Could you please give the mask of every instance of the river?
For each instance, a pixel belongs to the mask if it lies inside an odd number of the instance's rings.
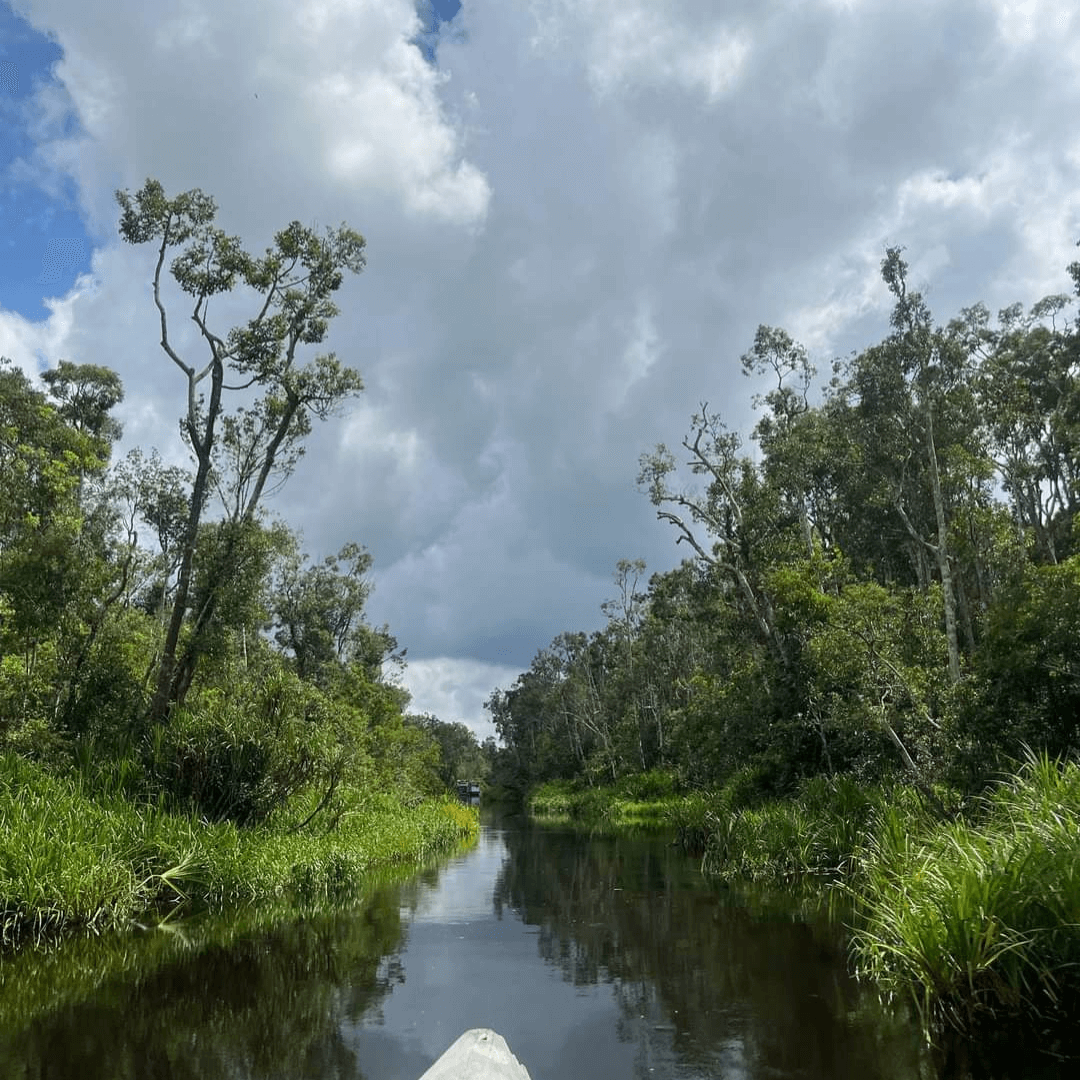
[[[0,961],[0,1077],[21,1080],[300,1080],[415,1080],[465,1029],[485,1025],[501,1033],[535,1080],[781,1080],[929,1080],[960,1075],[957,1067],[925,1052],[910,1017],[881,1005],[872,991],[847,975],[843,926],[788,900],[712,887],[666,837],[594,837],[509,819],[488,819],[477,845],[406,880],[375,886],[350,910],[324,911],[268,926],[251,917],[193,919],[172,929],[70,942],[44,955],[28,952]]]

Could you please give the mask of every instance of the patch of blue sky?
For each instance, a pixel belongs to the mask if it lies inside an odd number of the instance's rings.
[[[427,62],[433,65],[437,64],[437,49],[443,25],[450,22],[457,14],[461,7],[460,0],[416,0],[417,12],[423,23],[423,30],[412,41],[419,47]]]
[[[62,56],[60,47],[13,12],[8,4],[0,2],[0,307],[34,321],[43,321],[49,313],[44,299],[66,295],[79,274],[89,269],[93,244],[84,227],[71,181],[52,174],[36,155],[35,135],[40,129],[35,122],[34,96],[40,86],[55,81],[53,69]],[[69,136],[77,130],[76,119],[69,113],[57,134]]]

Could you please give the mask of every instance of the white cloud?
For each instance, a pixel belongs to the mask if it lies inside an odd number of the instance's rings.
[[[60,358],[113,364],[128,388],[122,415],[131,442],[177,448],[178,385],[161,350],[151,296],[152,250],[120,245],[113,192],[156,176],[171,194],[199,186],[218,201],[221,225],[258,252],[287,222],[350,223],[368,238],[368,269],[343,287],[328,346],[360,369],[368,389],[344,418],[318,428],[297,474],[273,503],[318,558],[356,539],[376,556],[372,618],[387,622],[412,657],[417,707],[481,725],[477,703],[563,630],[597,628],[616,559],[641,556],[657,571],[683,555],[634,484],[638,455],[660,440],[676,444],[700,399],[721,408],[734,429],[750,424],[749,388],[737,365],[759,322],[787,327],[821,362],[877,339],[887,328],[890,299],[877,270],[886,244],[901,244],[940,319],[979,299],[996,308],[1071,288],[1065,270],[1080,232],[1080,143],[1061,122],[1080,108],[1080,28],[1069,4],[929,0],[907,5],[693,0],[467,1],[431,68],[409,41],[418,23],[410,0],[299,5],[278,0],[174,0],[152,11],[131,0],[96,6],[69,0],[25,0],[21,8],[64,49],[54,84],[25,99],[37,148],[4,178],[59,193],[72,184],[97,246],[90,274],[51,302],[49,320],[35,325],[0,307],[0,350],[31,370]],[[250,296],[212,305],[217,327],[250,315]],[[175,294],[172,325],[183,348],[199,353]],[[69,108],[84,130],[70,132]]]
[[[1071,0],[989,0],[997,14],[1002,35],[1011,46],[1018,48],[1028,45],[1047,33],[1065,35],[1069,33],[1076,12]]]
[[[484,710],[484,702],[490,697],[494,686],[509,689],[519,674],[518,668],[466,659],[436,657],[409,662],[402,682],[413,696],[409,708],[414,713],[431,713],[445,722],[464,722],[480,740],[496,734],[490,715]]]
[[[532,43],[539,50],[561,50],[569,37],[583,37],[586,43],[585,60],[592,89],[600,96],[647,87],[660,88],[671,85],[704,97],[706,102],[713,105],[736,87],[751,47],[748,34],[710,18],[705,26],[674,5],[659,5],[649,0],[588,0],[571,3],[566,0],[552,0],[548,3],[533,3],[533,12],[536,23]]]

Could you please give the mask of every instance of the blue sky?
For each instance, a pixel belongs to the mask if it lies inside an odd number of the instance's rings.
[[[109,364],[124,381],[124,444],[185,462],[177,434],[181,391],[162,352],[149,286],[153,253],[119,242],[114,192],[157,178],[170,196],[199,187],[218,203],[218,224],[258,254],[289,221],[351,224],[368,238],[366,271],[343,286],[327,346],[361,371],[367,389],[343,417],[316,428],[297,473],[268,507],[300,531],[316,559],[359,541],[374,554],[371,619],[388,623],[410,655],[405,679],[416,708],[491,731],[481,704],[495,686],[506,686],[558,632],[599,628],[618,559],[644,557],[650,572],[673,567],[684,553],[634,483],[639,455],[661,442],[677,445],[702,399],[745,434],[755,421],[739,363],[760,322],[787,329],[820,368],[887,333],[890,299],[878,273],[885,245],[905,245],[914,281],[941,320],[980,300],[992,310],[1072,290],[1066,270],[1080,238],[1080,130],[1061,119],[1080,115],[1080,12],[1074,0],[724,0],[467,0],[418,8],[413,0],[158,0],[0,0],[0,352],[34,376],[61,359]],[[167,295],[179,349],[202,361],[176,290]],[[218,333],[252,316],[246,297],[215,299]]]
[[[52,67],[62,54],[58,45],[20,19],[7,4],[0,3],[0,169],[4,169],[0,198],[0,304],[34,321],[44,319],[48,314],[43,298],[68,292],[78,275],[89,270],[92,241],[87,235],[78,210],[73,183],[69,181],[58,191],[48,195],[30,178],[12,177],[9,164],[32,153],[34,137],[28,101],[43,82],[53,82]]]
[[[57,43],[18,16],[9,4],[0,0],[0,168],[5,176],[0,190],[0,305],[36,322],[49,316],[45,298],[67,293],[79,274],[89,272],[92,249],[103,239],[89,234],[79,210],[75,188],[68,178],[56,190],[44,191],[31,175],[11,176],[10,163],[30,155],[34,144],[33,115],[26,104],[43,83],[59,87],[53,69],[63,52]],[[417,11],[423,23],[423,31],[413,39],[429,63],[437,64],[437,47],[440,31],[461,10],[460,0],[418,0]],[[77,119],[70,115],[64,122],[69,135],[78,131]]]
[[[437,63],[437,44],[440,27],[454,19],[461,7],[459,0],[418,0],[417,11],[423,23],[423,32],[415,39],[426,59],[432,63]]]

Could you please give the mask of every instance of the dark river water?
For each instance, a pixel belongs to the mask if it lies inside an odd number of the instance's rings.
[[[244,1080],[248,1078],[416,1080],[464,1030],[480,1026],[496,1028],[536,1080],[716,1079],[934,1080],[963,1074],[925,1051],[909,1018],[885,1009],[846,973],[842,925],[754,894],[736,894],[708,885],[696,865],[661,837],[595,837],[536,827],[510,817],[485,826],[477,846],[406,881],[376,886],[350,911],[322,912],[267,927],[256,915],[189,921],[172,930],[70,943],[45,955],[28,953],[0,961],[0,1077],[38,1080]]]

